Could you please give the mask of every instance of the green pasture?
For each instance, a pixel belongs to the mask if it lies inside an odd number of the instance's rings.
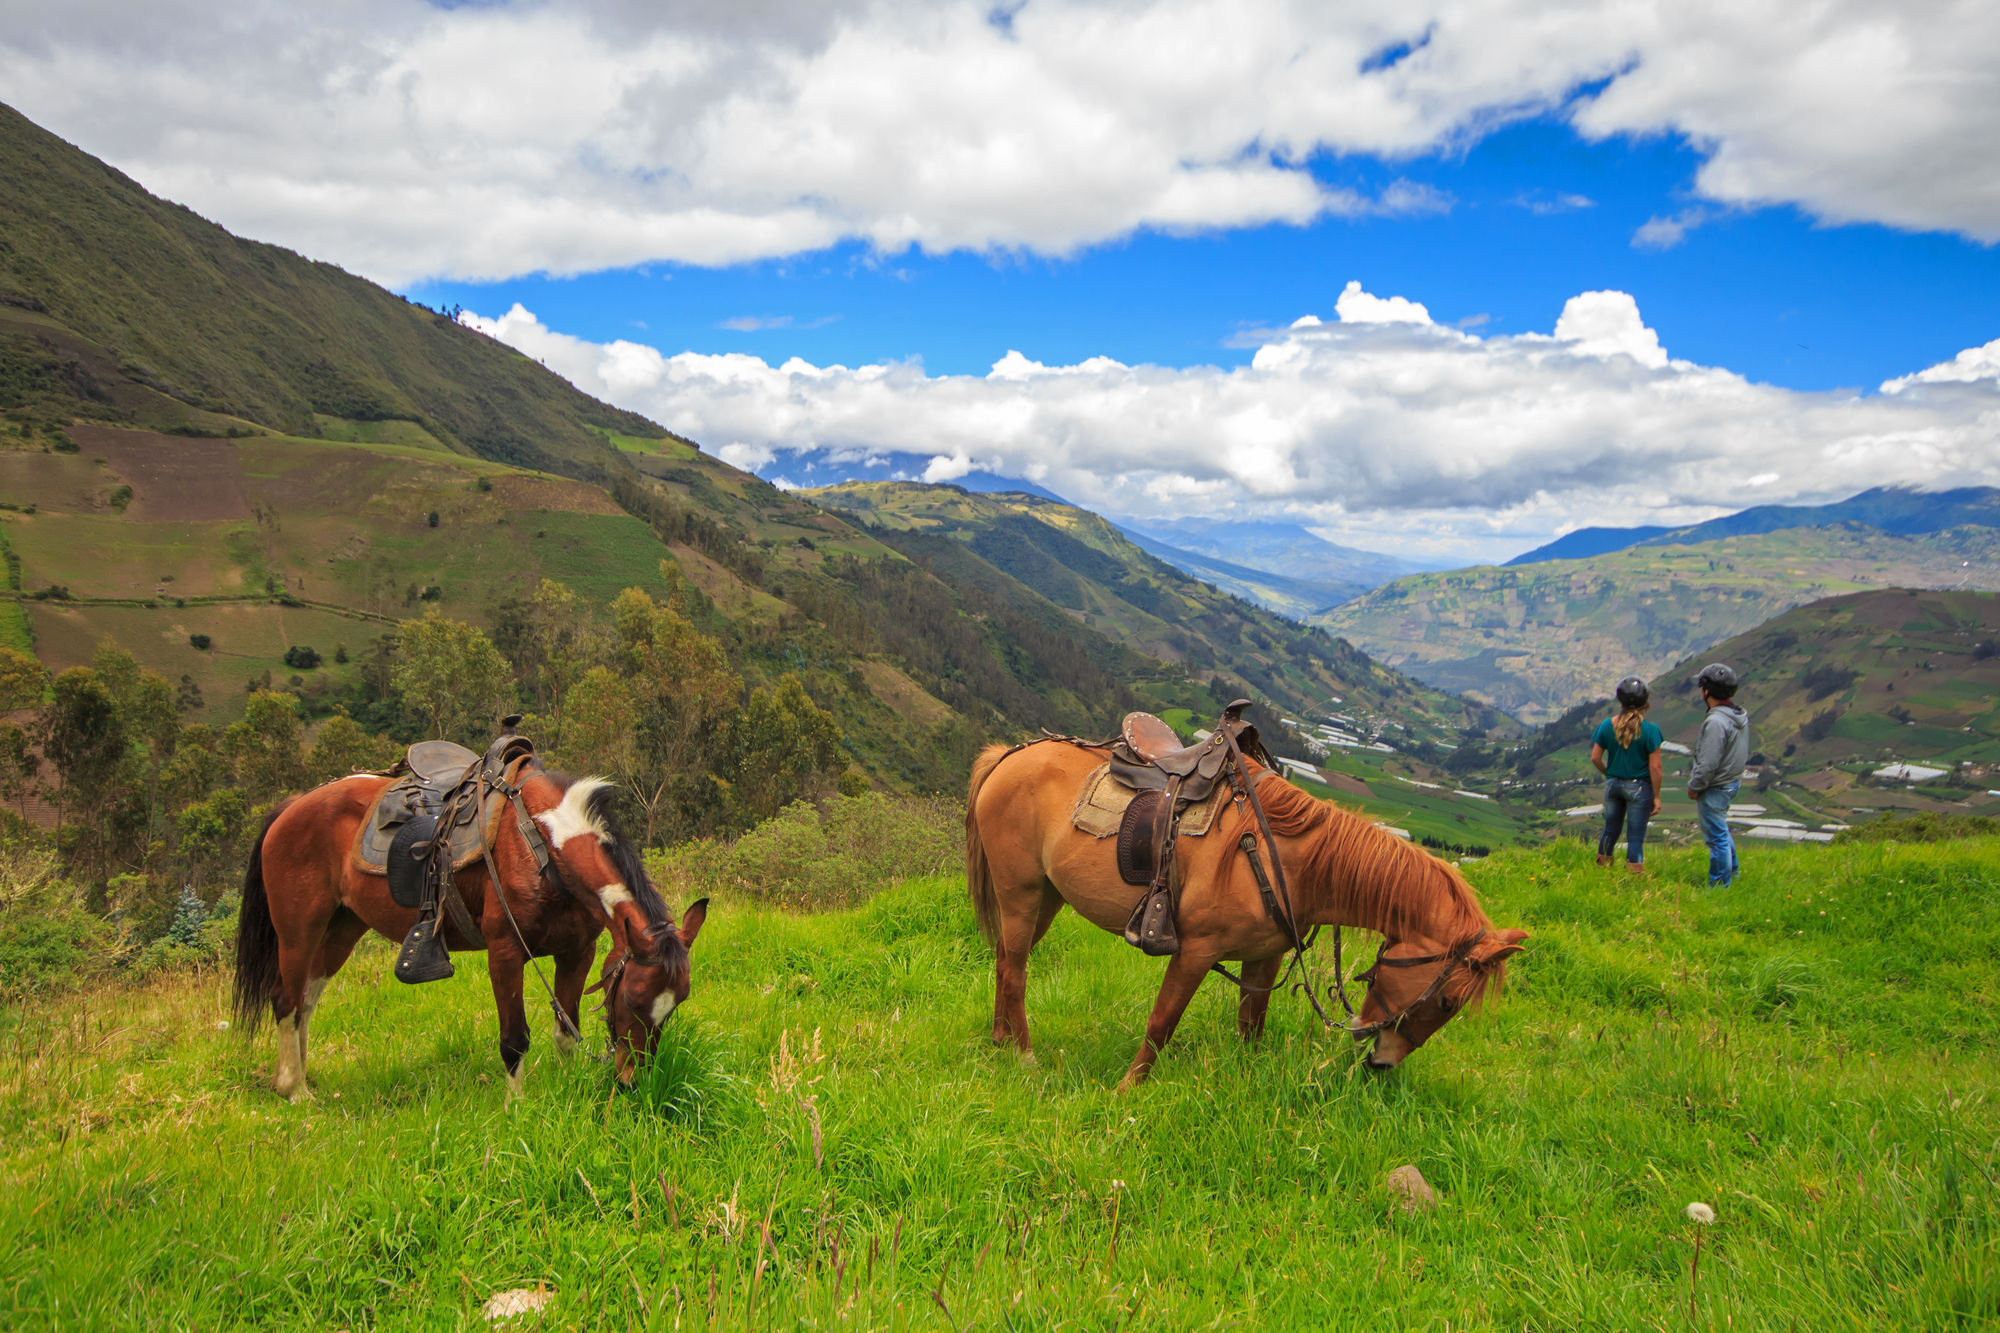
[[[2000,1001],[2000,839],[1937,846],[1748,847],[1737,887],[1707,892],[1695,851],[1661,855],[1643,892],[1572,844],[1498,854],[1471,872],[1496,919],[1534,933],[1500,1003],[1454,1023],[1392,1075],[1373,1075],[1294,998],[1279,999],[1261,1048],[1238,1043],[1229,988],[1206,985],[1146,1087],[1116,1094],[1162,966],[1065,913],[1034,956],[1027,998],[1040,1064],[988,1047],[991,973],[957,880],[913,880],[848,911],[805,917],[723,900],[696,948],[695,989],[642,1092],[614,1097],[605,1065],[552,1052],[540,999],[525,1100],[504,1106],[492,1003],[476,956],[449,982],[412,990],[389,980],[390,946],[369,944],[332,986],[312,1032],[316,1102],[291,1107],[268,1092],[272,1039],[225,1032],[225,979],[212,974],[48,999],[0,1014],[0,1313],[8,1327],[473,1328],[490,1293],[545,1286],[549,1327],[1672,1329],[1977,1329],[2000,1321],[1996,1003]],[[1402,1164],[1418,1165],[1442,1199],[1434,1211],[1406,1217],[1382,1184]],[[1692,1200],[1714,1208],[1694,1282]]]

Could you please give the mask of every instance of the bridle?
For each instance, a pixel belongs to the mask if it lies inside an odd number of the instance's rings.
[[[1442,952],[1407,958],[1390,958],[1385,955],[1390,943],[1385,940],[1373,964],[1352,979],[1372,986],[1381,967],[1413,967],[1443,962],[1447,963],[1423,992],[1393,1016],[1366,1024],[1356,1023],[1342,1029],[1357,1039],[1377,1034],[1386,1029],[1396,1029],[1417,1009],[1437,997],[1458,968],[1465,963],[1471,951],[1488,932],[1483,928]],[[1345,1006],[1345,982],[1337,977],[1336,984]]]

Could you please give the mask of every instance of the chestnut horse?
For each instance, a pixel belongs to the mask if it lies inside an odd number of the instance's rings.
[[[630,1084],[639,1062],[652,1053],[664,1021],[690,993],[689,951],[706,917],[706,898],[691,905],[679,925],[648,878],[636,849],[619,834],[609,812],[610,784],[596,778],[572,780],[536,769],[523,772],[520,796],[553,853],[552,873],[545,877],[514,820],[503,809],[490,852],[506,901],[496,894],[484,858],[457,872],[454,880],[482,938],[465,939],[445,913],[440,934],[450,950],[484,950],[500,1020],[500,1050],[511,1099],[520,1093],[529,1038],[524,1006],[524,969],[529,957],[553,956],[558,1048],[568,1051],[578,1036],[574,1024],[598,936],[608,928],[614,940],[600,979],[620,1083]],[[306,1080],[307,1030],[326,986],[368,929],[400,942],[419,914],[394,902],[384,877],[364,872],[355,860],[356,835],[373,802],[393,779],[361,773],[330,783],[282,803],[266,823],[249,858],[239,919],[234,994],[238,1027],[253,1034],[268,1004],[278,1031],[276,1091],[294,1101],[311,1096]]]
[[[1268,816],[1298,926],[1338,925],[1368,928],[1385,936],[1381,959],[1361,977],[1369,984],[1355,1038],[1377,1038],[1367,1063],[1378,1070],[1393,1067],[1505,974],[1505,957],[1522,950],[1526,931],[1494,928],[1456,867],[1398,838],[1372,820],[1310,796],[1245,758],[1245,769]],[[973,766],[966,819],[968,886],[982,934],[996,954],[996,990],[992,1039],[997,1046],[1011,1036],[1024,1058],[1033,1060],[1024,1000],[1027,957],[1065,903],[1103,930],[1120,933],[1146,889],[1125,883],[1117,870],[1115,838],[1097,838],[1073,828],[1072,809],[1086,777],[1109,755],[1106,750],[1054,739],[1013,750],[989,746]],[[1242,833],[1255,828],[1254,816],[1239,800],[1221,810],[1206,836],[1182,838],[1175,856],[1183,884],[1178,919],[1181,951],[1170,959],[1138,1050],[1120,1086],[1126,1090],[1144,1080],[1211,966],[1228,959],[1244,963],[1237,1025],[1246,1042],[1258,1038],[1290,936],[1265,908],[1253,870],[1238,844]]]

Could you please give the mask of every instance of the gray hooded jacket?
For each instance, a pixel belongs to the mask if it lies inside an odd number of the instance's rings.
[[[1697,793],[1740,779],[1750,754],[1748,712],[1732,701],[1721,701],[1707,711],[1700,728],[1688,784],[1689,789]]]

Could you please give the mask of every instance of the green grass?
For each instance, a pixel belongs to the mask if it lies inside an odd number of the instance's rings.
[[[461,1327],[491,1291],[547,1283],[560,1327],[1236,1328],[1971,1329],[2000,1319],[1995,1176],[2000,839],[1927,846],[1748,847],[1738,888],[1705,892],[1695,853],[1663,853],[1642,885],[1598,872],[1580,845],[1497,855],[1473,873],[1495,918],[1535,933],[1498,1007],[1452,1025],[1393,1076],[1372,1076],[1293,999],[1280,1000],[1260,1049],[1236,1042],[1227,987],[1204,987],[1147,1087],[1115,1094],[1161,967],[1065,913],[1034,956],[1027,995],[1040,1066],[986,1046],[991,976],[956,880],[915,880],[850,911],[803,917],[725,901],[696,949],[695,991],[644,1094],[611,1099],[603,1065],[553,1056],[538,1017],[526,1101],[503,1107],[490,996],[475,957],[449,982],[413,990],[388,980],[389,946],[370,945],[333,985],[314,1030],[315,1103],[291,1108],[268,1092],[270,1042],[221,1033],[223,979],[197,976],[0,1012],[0,1317],[13,1327]],[[1439,1189],[1439,1210],[1403,1217],[1380,1182],[1411,1162]],[[1689,1201],[1715,1207],[1691,1300]]]

